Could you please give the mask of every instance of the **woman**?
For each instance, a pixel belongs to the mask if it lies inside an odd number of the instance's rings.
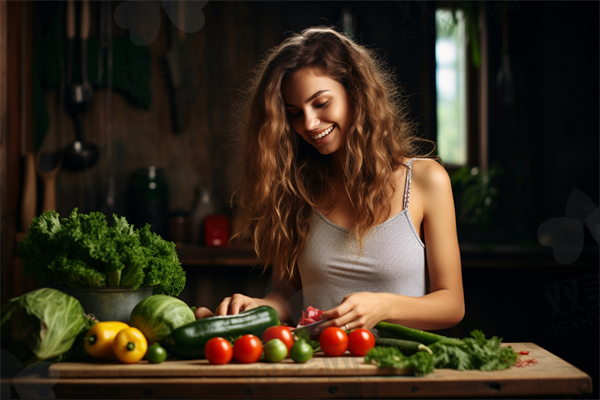
[[[260,259],[273,268],[273,290],[263,298],[252,298],[239,293],[225,298],[215,311],[216,315],[235,314],[264,304],[276,309],[282,321],[290,321],[294,301],[301,295],[303,308],[311,306],[324,310],[321,330],[329,326],[370,329],[382,320],[422,329],[441,329],[455,326],[464,316],[464,305],[460,259],[452,194],[448,173],[433,159],[415,159],[419,148],[399,92],[392,76],[372,52],[330,28],[310,28],[287,39],[271,51],[258,68],[251,84],[240,131],[243,136],[243,177],[235,195],[241,228],[236,237],[250,238]]]

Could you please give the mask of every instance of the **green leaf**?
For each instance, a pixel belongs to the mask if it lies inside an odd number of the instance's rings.
[[[420,351],[408,357],[403,354],[397,347],[392,347],[376,346],[368,352],[364,359],[365,363],[375,362],[380,368],[397,368],[406,369],[415,375],[420,376],[433,372],[434,368],[433,357],[427,352],[422,352]]]

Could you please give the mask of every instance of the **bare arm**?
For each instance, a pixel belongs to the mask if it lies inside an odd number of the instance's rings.
[[[460,255],[457,235],[453,197],[448,174],[442,166],[434,162],[427,161],[413,164],[413,188],[411,192],[411,202],[414,192],[418,192],[419,207],[422,207],[422,225],[430,285],[430,293],[420,297],[405,296],[388,293],[354,293],[347,296],[338,307],[325,312],[326,318],[333,319],[327,326],[342,326],[347,323],[351,330],[359,327],[372,328],[378,321],[388,321],[420,329],[431,330],[449,328],[461,321],[464,315],[464,302]]]

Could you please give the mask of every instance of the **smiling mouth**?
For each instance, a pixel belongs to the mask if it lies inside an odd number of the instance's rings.
[[[328,135],[334,129],[335,125],[335,124],[329,128],[319,134],[310,137],[314,140],[317,140],[322,138]]]

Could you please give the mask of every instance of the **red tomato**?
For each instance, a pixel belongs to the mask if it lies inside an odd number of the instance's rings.
[[[233,354],[235,359],[243,363],[250,363],[257,362],[260,358],[263,351],[263,347],[261,341],[256,335],[246,334],[241,337],[234,342],[233,350]]]
[[[226,364],[230,362],[233,356],[233,347],[229,341],[221,337],[214,337],[207,342],[205,346],[205,356],[208,361],[213,364]]]
[[[322,351],[328,356],[340,356],[347,350],[348,346],[348,337],[345,331],[337,327],[328,327],[320,334],[319,341],[320,346]]]
[[[365,356],[369,350],[375,346],[375,339],[373,334],[369,330],[360,328],[352,331],[348,334],[348,349],[352,355],[359,356]]]
[[[262,335],[262,339],[263,343],[267,343],[270,340],[276,338],[280,339],[286,346],[288,350],[288,355],[290,350],[294,343],[294,339],[290,327],[286,326],[272,326],[265,330]]]

